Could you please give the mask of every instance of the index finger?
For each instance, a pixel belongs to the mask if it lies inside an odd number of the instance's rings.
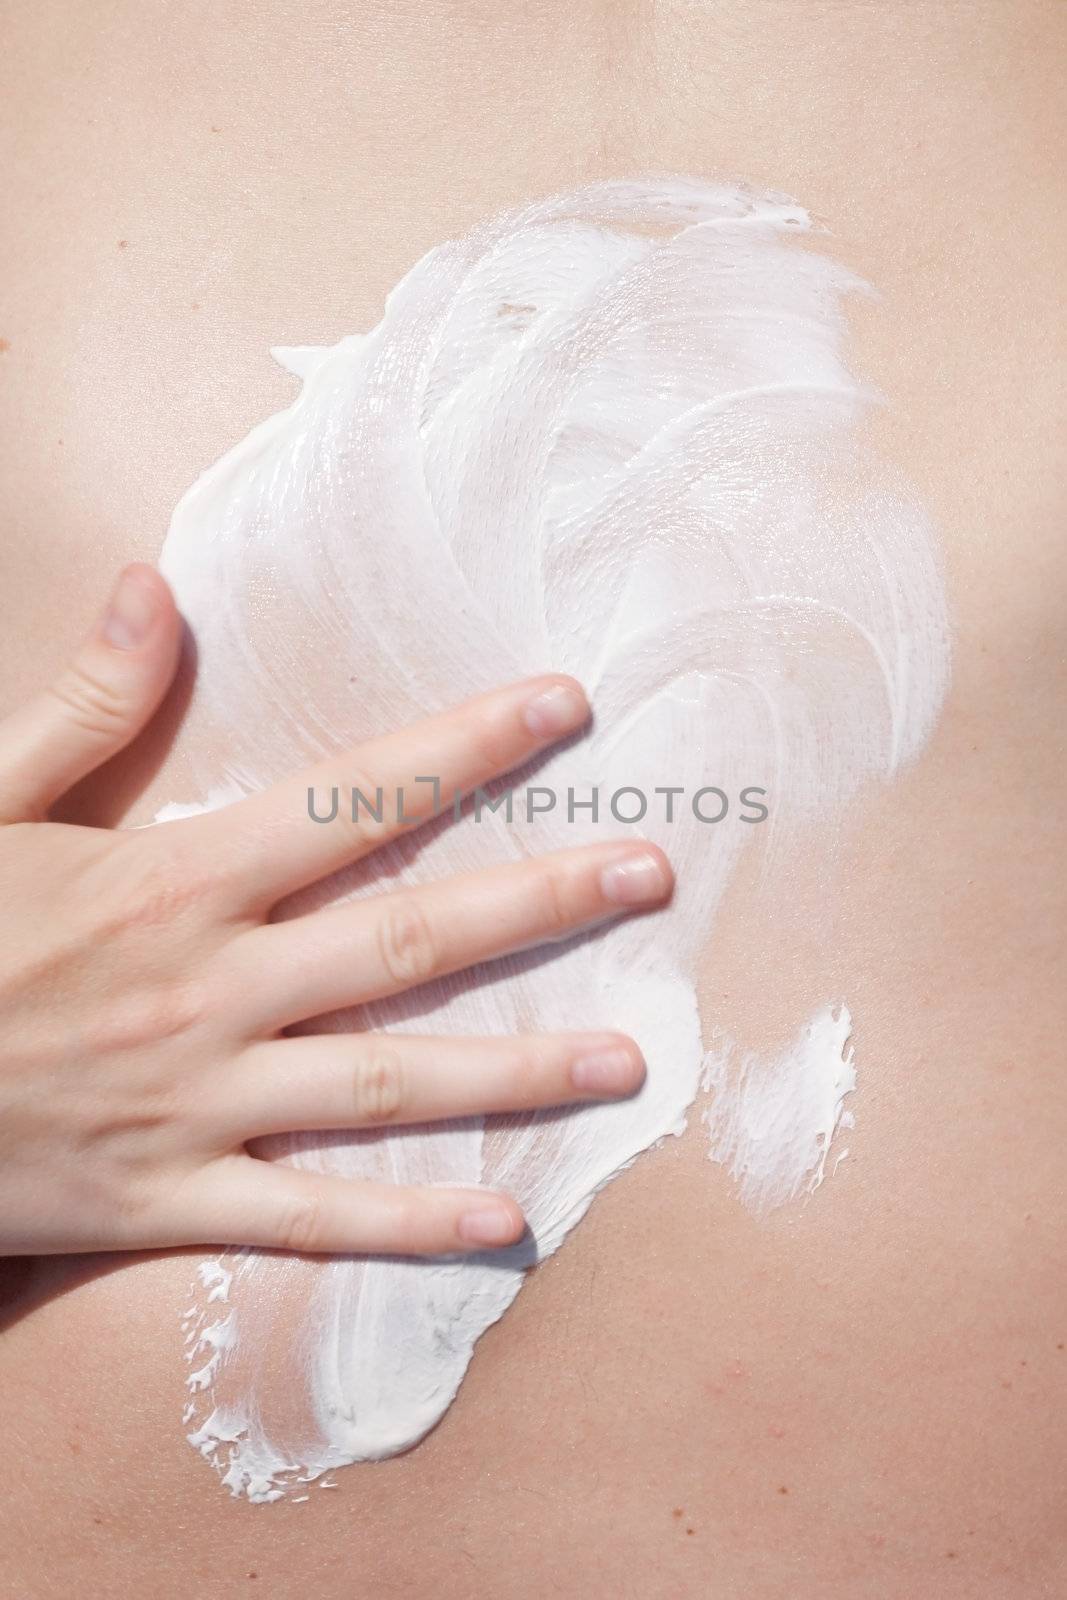
[[[266,908],[306,885],[332,874],[452,804],[456,795],[466,795],[584,725],[591,713],[583,689],[573,678],[547,674],[478,696],[448,711],[419,721],[393,734],[375,738],[308,767],[264,791],[197,819],[198,829],[214,838],[215,849],[232,863],[248,892],[241,895],[246,907]]]

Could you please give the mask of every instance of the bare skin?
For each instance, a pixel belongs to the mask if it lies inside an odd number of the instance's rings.
[[[807,1205],[753,1221],[693,1129],[622,1176],[482,1343],[460,1396],[437,1431],[408,1457],[339,1473],[337,1491],[264,1509],[231,1502],[180,1436],[183,1368],[176,1329],[191,1270],[185,1253],[160,1254],[15,1302],[0,1347],[6,1438],[0,1511],[0,1593],[248,1594],[522,1600],[529,1594],[658,1600],[1035,1600],[1067,1589],[1062,1513],[1067,1352],[1062,1153],[1067,1137],[1062,1041],[1067,908],[1063,878],[1064,571],[1062,460],[1063,115],[1059,81],[1067,15],[1056,3],[761,0],[714,5],[291,5],[268,0],[237,18],[216,8],[6,3],[12,91],[5,101],[4,166],[12,241],[0,326],[4,630],[0,666],[8,709],[56,673],[122,559],[154,560],[172,504],[196,472],[292,392],[264,355],[268,344],[324,342],[377,321],[384,292],[425,249],[505,204],[598,176],[661,169],[744,178],[793,193],[833,228],[832,251],[880,288],[882,302],[853,307],[853,361],[893,402],[872,424],[881,450],[908,472],[939,525],[954,625],[954,687],[930,750],[892,790],[870,792],[852,812],[833,858],[814,847],[776,898],[743,871],[705,957],[705,1017],[756,1044],[789,1035],[813,994],[848,996],[861,1083],[850,1158]],[[74,795],[71,820],[139,822],[183,789],[181,732],[169,752],[143,745]]]

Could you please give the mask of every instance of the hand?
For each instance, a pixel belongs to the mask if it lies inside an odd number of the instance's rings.
[[[272,922],[271,909],[288,895],[362,857],[403,828],[388,802],[403,784],[406,815],[430,815],[433,786],[413,784],[415,774],[438,774],[445,797],[482,784],[584,724],[589,707],[571,679],[543,677],[502,689],[321,764],[220,811],[144,829],[94,829],[48,821],[48,810],[66,790],[130,742],[154,714],[175,672],[181,624],[168,587],[150,566],[126,568],[106,616],[56,685],[0,724],[0,1255],[235,1243],[317,1252],[433,1253],[507,1245],[522,1235],[524,1219],[512,1198],[482,1189],[404,1188],[308,1173],[252,1157],[246,1142],[275,1132],[391,1125],[624,1095],[639,1088],[645,1068],[633,1041],[604,1033],[485,1039],[323,1034],[287,1038],[283,1029],[302,1020],[379,998],[514,949],[565,936],[627,908],[660,903],[670,892],[670,870],[661,853],[642,841],[580,848]],[[307,814],[307,789],[349,792],[354,783],[366,796],[383,787],[384,815],[315,825]]]

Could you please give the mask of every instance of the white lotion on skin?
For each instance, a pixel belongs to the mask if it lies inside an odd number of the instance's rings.
[[[852,1049],[848,1044],[853,1021],[846,1006],[824,1006],[813,1015],[782,1054],[745,1054],[736,1070],[733,1066],[734,1051],[725,1042],[708,1053],[702,1087],[712,1090],[714,1098],[701,1114],[710,1131],[710,1158],[726,1166],[737,1183],[741,1200],[759,1214],[817,1189],[824,1180],[831,1143],[838,1129],[854,1126],[853,1116],[843,1103],[857,1086]],[[835,1158],[835,1168],[848,1152],[842,1150]]]
[[[523,1206],[542,1258],[556,1249],[604,1183],[658,1139],[683,1130],[704,1059],[693,972],[742,847],[769,843],[768,867],[873,777],[886,777],[921,748],[939,711],[949,660],[943,595],[928,525],[909,492],[868,455],[859,431],[871,398],[842,365],[843,296],[863,287],[834,261],[788,237],[811,230],[806,213],[789,200],[679,179],[603,184],[521,208],[427,254],[389,296],[380,325],[329,348],[276,352],[303,381],[299,397],[203,474],[176,509],[161,564],[196,635],[200,668],[186,745],[203,804],[266,785],[317,758],[513,678],[548,669],[576,674],[598,712],[592,733],[544,763],[532,781],[560,792],[640,786],[654,801],[640,830],[667,848],[679,875],[674,905],[552,952],[516,957],[363,1010],[358,1023],[380,1029],[504,1034],[531,1029],[618,1028],[636,1036],[649,1059],[648,1083],[634,1100],[570,1112],[475,1119],[406,1132],[274,1138],[270,1154],[309,1169],[404,1182],[483,1184],[511,1191]],[[231,1491],[260,1500],[336,1466],[405,1449],[437,1422],[457,1390],[477,1339],[518,1293],[530,1255],[520,1247],[500,1255],[429,1262],[345,1258],[315,1263],[245,1251],[224,1256],[192,1343],[207,1384],[194,1398],[192,1442],[218,1467]],[[500,815],[417,831],[318,894],[371,893],[632,829],[582,811],[569,823],[563,800],[553,813],[508,827]],[[697,822],[687,798],[703,786],[767,788],[770,823]],[[723,1088],[721,1147],[759,1203],[771,1203],[783,1185],[735,1156],[752,1131]],[[790,1069],[786,1118],[813,1114]],[[685,787],[672,823],[656,786]],[[805,1127],[778,1133],[805,1150]]]

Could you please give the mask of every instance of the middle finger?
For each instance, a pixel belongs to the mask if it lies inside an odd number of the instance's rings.
[[[664,853],[643,839],[632,843],[599,844],[550,854],[367,899],[246,931],[231,948],[238,966],[238,991],[249,997],[243,1021],[254,1034],[271,1033],[302,1020],[387,997],[480,962],[568,935],[626,910],[652,907],[667,899],[673,879]]]

